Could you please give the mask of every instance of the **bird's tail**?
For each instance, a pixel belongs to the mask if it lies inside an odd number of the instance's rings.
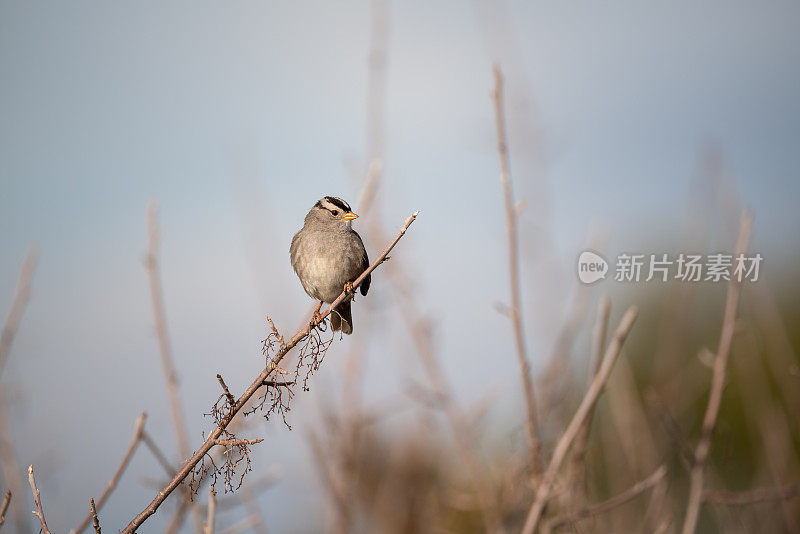
[[[346,302],[338,305],[336,309],[332,310],[331,315],[331,324],[334,332],[340,330],[345,334],[351,334],[353,330],[352,324],[351,307],[351,301]]]

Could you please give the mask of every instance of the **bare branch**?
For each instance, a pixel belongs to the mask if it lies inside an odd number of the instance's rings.
[[[667,469],[665,465],[660,465],[651,475],[635,484],[624,491],[605,501],[585,508],[556,517],[549,521],[548,520],[547,529],[554,529],[560,526],[606,512],[631,500],[650,488],[659,483],[667,473]]]
[[[18,281],[15,295],[1,334],[0,335],[0,373],[1,373],[21,319],[23,313],[28,300],[30,289],[30,283],[38,258],[38,252],[33,248],[29,248],[22,265]]]
[[[698,517],[703,498],[705,467],[720,406],[725,382],[726,370],[736,324],[736,317],[742,283],[736,276],[731,276],[729,281],[723,323],[718,350],[714,362],[711,390],[702,426],[701,436],[695,449],[690,480],[690,488],[685,519],[682,530],[682,534],[691,534],[695,532]],[[746,253],[751,231],[752,217],[748,211],[742,215],[735,252],[736,256]]]
[[[516,214],[512,187],[503,103],[503,77],[498,65],[494,68],[495,87],[493,95],[495,111],[495,118],[498,140],[498,153],[501,171],[500,177],[504,193],[509,256],[511,304],[509,314],[513,328],[520,374],[526,402],[527,418],[527,426],[532,467],[534,478],[538,479],[542,472],[542,464],[540,456],[535,397],[526,347],[522,315],[521,291],[519,277],[518,243]]]
[[[0,507],[0,526],[1,528],[5,521],[5,515],[10,503],[12,495],[11,491],[7,490],[2,504]]]
[[[142,523],[153,514],[170,494],[176,489],[214,445],[231,422],[236,414],[243,409],[252,396],[262,387],[264,382],[275,370],[280,362],[292,348],[307,337],[316,327],[311,323],[302,328],[284,345],[276,352],[265,368],[239,398],[213,431],[208,436],[202,445],[182,467],[175,476],[155,497],[151,503],[128,524],[122,532],[124,534],[133,534]],[[417,211],[408,217],[396,235],[385,249],[363,274],[359,276],[353,284],[353,290],[357,289],[368,275],[381,263],[399,241],[416,218],[419,212]],[[321,314],[322,319],[327,317],[333,309],[344,301],[352,298],[352,294],[343,291],[335,301]]]
[[[538,487],[535,500],[528,514],[523,530],[523,534],[533,534],[540,520],[545,505],[550,497],[554,481],[558,471],[570,447],[598,399],[609,377],[626,338],[631,329],[638,314],[636,306],[631,306],[624,315],[607,349],[600,368],[592,383],[564,433],[558,442],[554,450],[553,455]]]
[[[134,435],[119,465],[107,484],[105,489],[96,503],[97,509],[101,509],[107,499],[116,487],[119,480],[126,469],[138,445],[142,439],[144,426],[147,416],[144,412],[136,419]],[[89,512],[74,531],[79,534],[86,528],[92,519],[91,511]]]
[[[43,534],[51,534],[47,526],[40,498],[40,493],[35,484],[34,473],[32,465],[30,465],[28,469],[28,477],[36,508],[32,513],[38,517],[40,521]]]
[[[782,500],[786,500],[800,494],[800,483],[790,483],[781,487],[769,488],[758,488],[753,490],[742,492],[705,492],[704,499],[708,502],[719,505],[734,506],[740,506],[765,502]]]
[[[96,534],[101,534],[101,528],[100,528],[98,515],[94,499],[92,498],[90,501],[90,513],[92,518],[93,524],[94,529]]]

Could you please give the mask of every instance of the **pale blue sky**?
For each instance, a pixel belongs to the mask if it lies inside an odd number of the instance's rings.
[[[264,313],[270,313],[284,329],[293,327],[309,303],[289,267],[287,246],[308,208],[322,195],[334,194],[355,202],[357,190],[343,161],[364,158],[369,2],[277,2],[136,4],[113,2],[5,2],[0,3],[0,308],[5,314],[26,246],[36,243],[41,253],[31,300],[1,384],[16,399],[11,406],[22,463],[43,463],[40,480],[51,526],[62,531],[75,524],[116,464],[140,410],[148,410],[152,433],[175,453],[152,325],[146,275],[141,262],[146,245],[144,215],[147,198],[160,199],[166,307],[194,444],[209,424],[202,416],[218,393],[214,375],[221,370],[232,388],[241,389],[259,369]],[[495,347],[509,326],[492,306],[507,298],[505,239],[491,100],[493,61],[499,60],[507,75],[512,168],[518,197],[527,201],[522,218],[525,261],[537,259],[533,236],[544,233],[555,249],[545,260],[525,267],[530,343],[535,367],[547,351],[574,278],[571,265],[593,223],[609,234],[609,250],[678,238],[701,143],[716,141],[744,201],[756,213],[755,247],[775,257],[797,245],[800,144],[800,8],[797,3],[675,2],[658,6],[633,2],[599,4],[510,2],[501,9],[486,2],[421,2],[391,2],[388,51],[386,160],[379,212],[386,228],[395,228],[415,208],[423,212],[396,253],[419,279],[420,306],[437,319],[442,357],[464,396],[487,378],[478,356],[496,352],[492,373],[502,406],[518,409],[513,354]],[[298,397],[293,433],[276,426],[255,462],[257,471],[277,462],[288,473],[283,483],[262,499],[262,509],[286,529],[300,505],[319,502],[302,431],[319,403],[314,391]],[[370,355],[371,395],[398,388],[418,370],[402,357],[402,328],[372,326],[398,350]],[[157,466],[143,452],[103,513],[105,528],[118,528],[153,496],[132,475],[158,476]],[[373,295],[383,321],[397,320],[380,273],[376,274]],[[333,349],[330,366],[320,371],[318,390],[335,381],[348,340]],[[484,335],[466,337],[480,322]]]

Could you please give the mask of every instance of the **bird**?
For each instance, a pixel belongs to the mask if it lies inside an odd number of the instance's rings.
[[[305,217],[304,225],[293,237],[290,248],[290,258],[292,266],[307,294],[314,299],[320,301],[313,316],[317,319],[322,303],[332,303],[344,290],[352,291],[352,284],[369,266],[368,255],[362,240],[358,233],[352,229],[352,221],[359,217],[352,210],[347,202],[340,198],[332,196],[325,196],[316,202]],[[351,334],[353,330],[350,299],[339,304],[331,313],[331,323],[333,331],[341,331],[345,334]],[[360,286],[361,295],[366,296],[370,287],[371,275],[367,275]]]

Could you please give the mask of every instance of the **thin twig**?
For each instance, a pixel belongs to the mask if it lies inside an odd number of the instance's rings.
[[[93,525],[96,534],[101,534],[101,530],[97,511],[94,499],[92,497],[90,500],[90,513],[92,517]]]
[[[10,503],[12,495],[11,491],[7,489],[3,502],[1,507],[0,505],[0,526],[1,528],[5,521],[5,515]]]
[[[690,480],[690,488],[685,519],[682,530],[682,534],[691,534],[695,532],[699,511],[703,500],[705,467],[724,389],[726,372],[733,336],[735,331],[737,310],[742,286],[741,281],[732,275],[729,280],[723,323],[718,350],[714,362],[711,390],[702,426],[701,436],[695,449]],[[735,252],[735,258],[746,252],[751,232],[752,218],[749,212],[745,212],[742,217]]]
[[[229,403],[232,405],[235,403],[235,398],[230,392],[221,375],[217,373],[217,378]]]
[[[547,529],[554,529],[562,525],[572,523],[596,515],[606,512],[631,500],[655,485],[661,481],[667,473],[666,465],[662,465],[646,478],[638,482],[624,491],[605,501],[579,510],[555,517],[547,523]]]
[[[500,165],[500,177],[504,193],[509,260],[511,304],[509,311],[513,329],[520,374],[526,402],[527,426],[532,467],[534,479],[538,479],[542,472],[542,465],[540,456],[535,397],[526,347],[522,315],[521,293],[519,275],[518,243],[516,215],[511,178],[503,102],[503,77],[498,65],[494,69],[495,87],[493,95],[495,114],[495,120],[498,138],[497,147]]]
[[[15,295],[1,334],[0,335],[0,373],[1,373],[21,319],[23,313],[28,300],[32,275],[38,259],[38,252],[33,248],[29,248],[22,265],[18,281]]]
[[[543,510],[550,496],[557,473],[571,445],[598,399],[620,353],[623,344],[638,314],[636,306],[631,306],[626,312],[619,324],[607,349],[600,368],[592,383],[564,433],[557,443],[551,459],[538,487],[535,500],[528,514],[523,530],[523,534],[533,534],[541,518]]]
[[[108,497],[113,491],[122,475],[126,469],[138,445],[142,439],[144,426],[147,415],[143,412],[137,419],[135,423],[135,431],[130,443],[119,465],[107,484],[105,489],[96,503],[97,509],[101,509]],[[80,534],[87,527],[92,519],[91,510],[76,528],[75,533]]]
[[[309,335],[316,325],[309,324],[302,328],[284,345],[277,351],[267,366],[244,392],[200,447],[182,467],[172,480],[156,495],[152,502],[129,523],[121,533],[126,534],[133,534],[139,526],[156,511],[164,501],[180,484],[214,445],[239,411],[243,409],[251,397],[262,387],[264,382],[275,370],[280,362],[292,348]],[[418,211],[408,217],[394,238],[368,269],[357,278],[353,285],[353,290],[357,289],[368,275],[381,263],[403,236],[418,215]],[[352,294],[343,291],[339,296],[321,315],[321,319],[327,317],[333,309],[344,301],[352,299]]]
[[[209,489],[208,507],[206,523],[205,528],[205,534],[213,534],[215,529],[215,516],[216,506],[215,491],[212,485]]]
[[[40,497],[40,493],[36,486],[34,476],[33,466],[31,464],[28,468],[28,476],[29,482],[34,499],[36,510],[31,512],[39,518],[41,525],[43,534],[51,534],[47,526]]]
[[[216,439],[214,444],[228,447],[232,447],[244,445],[251,445],[260,443],[264,441],[263,439],[253,439],[251,440],[245,439],[229,440],[221,439]]]
[[[768,488],[758,488],[753,490],[741,492],[706,492],[703,499],[708,502],[719,505],[734,506],[741,506],[771,501],[786,500],[800,494],[800,483],[791,483],[780,487]]]

